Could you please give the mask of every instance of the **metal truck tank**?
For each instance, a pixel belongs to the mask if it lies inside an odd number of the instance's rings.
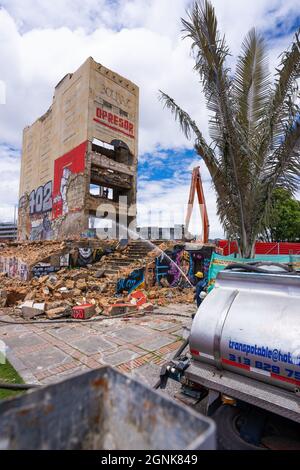
[[[296,392],[300,390],[300,275],[295,274],[240,272],[223,270],[219,273],[213,291],[207,295],[199,308],[192,325],[190,340],[190,348],[193,359],[214,365],[219,369],[225,369]]]

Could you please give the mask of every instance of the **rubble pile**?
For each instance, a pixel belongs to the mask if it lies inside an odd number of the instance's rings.
[[[145,278],[147,282],[143,282],[137,290],[144,293],[141,298],[137,298],[125,291],[117,294],[116,286],[120,278],[125,278],[135,270],[142,269],[153,264],[156,257],[161,255],[162,251],[171,247],[168,242],[155,247],[146,249],[145,254],[140,247],[132,254],[132,246],[119,248],[116,246],[106,254],[101,255],[101,260],[81,267],[64,267],[44,275],[34,276],[26,280],[18,277],[8,277],[8,273],[0,273],[0,308],[7,307],[14,307],[27,320],[43,315],[49,319],[68,317],[83,319],[90,318],[93,314],[112,315],[123,313],[144,312],[153,312],[153,306],[162,306],[172,303],[192,303],[194,299],[194,291],[190,288],[171,287],[166,279],[161,279],[161,285],[152,283],[153,271],[146,271]],[[76,243],[74,240],[50,241],[28,243],[11,243],[1,246],[0,254],[7,257],[18,256],[31,266],[55,254],[72,250]]]
[[[12,257],[17,257],[21,259],[29,265],[32,265],[64,249],[67,245],[67,241],[42,241],[38,242],[24,242],[20,243],[16,242],[12,242],[2,243],[0,246],[0,252],[1,256],[9,258]]]
[[[103,278],[103,273],[86,268],[72,269],[64,268],[54,274],[50,274],[39,278],[33,278],[28,281],[22,281],[18,279],[11,279],[1,274],[0,279],[1,290],[0,305],[3,298],[2,306],[15,307],[23,305],[22,310],[24,317],[30,318],[35,316],[36,304],[43,305],[43,313],[50,318],[65,316],[70,316],[73,305],[92,304],[96,306],[96,313],[100,313],[112,303],[116,302],[115,293],[115,281],[110,278]]]
[[[172,288],[156,286],[148,290],[147,294],[149,301],[159,306],[163,306],[172,303],[194,303],[194,289],[188,288],[182,288],[176,287]]]

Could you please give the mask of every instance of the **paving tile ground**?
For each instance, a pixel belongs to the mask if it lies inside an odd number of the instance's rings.
[[[190,304],[184,304],[160,307],[158,312],[146,316],[127,319],[105,318],[101,321],[85,323],[63,324],[44,324],[8,325],[0,322],[0,340],[6,344],[8,358],[26,382],[47,384],[62,380],[67,377],[108,364],[127,374],[138,378],[149,385],[154,385],[158,378],[161,365],[173,355],[188,334],[191,323],[191,316],[195,311],[195,306]],[[0,318],[13,321],[18,319],[7,309],[1,309]]]

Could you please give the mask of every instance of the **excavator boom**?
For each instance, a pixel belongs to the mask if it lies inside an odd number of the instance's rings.
[[[201,177],[200,172],[200,166],[193,168],[190,190],[188,204],[187,212],[185,222],[185,228],[188,232],[192,212],[195,198],[195,194],[197,191],[197,194],[200,211],[202,223],[202,243],[208,243],[209,235],[209,223],[208,216],[205,199]]]

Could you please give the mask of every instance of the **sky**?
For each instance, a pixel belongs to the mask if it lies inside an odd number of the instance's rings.
[[[164,109],[158,98],[158,90],[161,89],[173,97],[196,121],[203,134],[208,138],[208,116],[198,77],[193,70],[193,60],[190,53],[190,43],[182,38],[180,18],[186,16],[186,10],[191,3],[187,0],[0,0],[0,221],[13,220],[14,206],[18,201],[18,193],[22,130],[46,111],[51,104],[54,87],[66,73],[75,71],[89,56],[136,83],[140,88],[139,167],[138,178],[138,223],[143,224],[150,207],[157,217],[152,220],[157,222],[166,209],[177,207],[174,223],[184,223],[183,204],[187,203],[192,167],[200,165],[210,223],[210,237],[215,238],[224,236],[216,212],[215,195],[208,172],[193,150],[193,140],[187,141],[168,110]],[[270,71],[274,72],[280,53],[290,45],[294,34],[300,24],[300,0],[213,0],[219,22],[219,28],[225,35],[232,54],[228,65],[234,66],[243,38],[252,26],[256,26],[266,38],[269,51]],[[195,207],[191,229],[197,233],[201,232],[200,218]]]

